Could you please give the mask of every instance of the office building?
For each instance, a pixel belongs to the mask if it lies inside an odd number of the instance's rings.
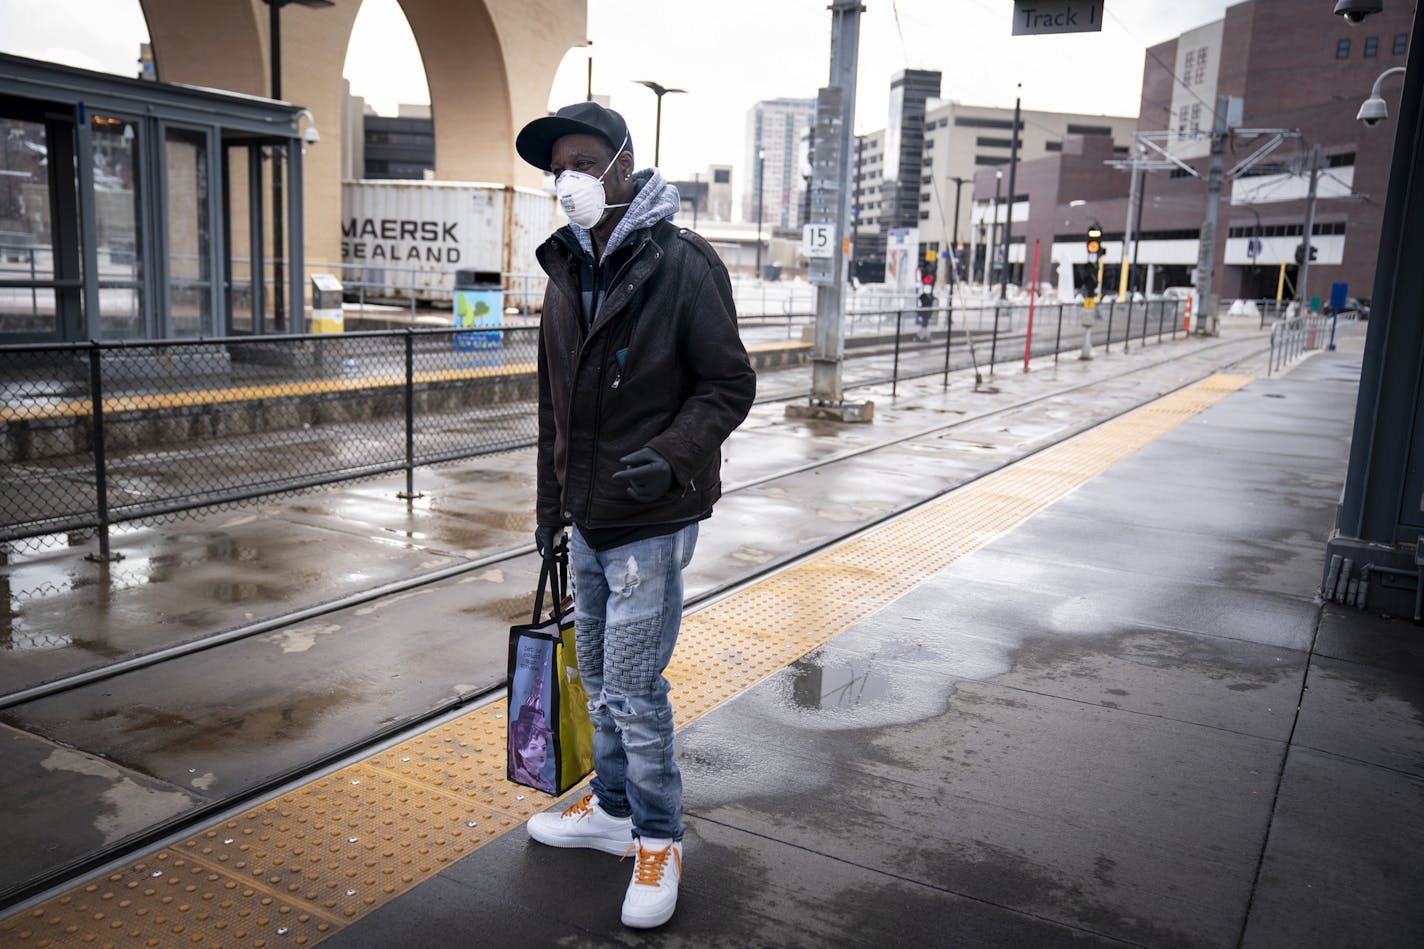
[[[1393,121],[1369,129],[1354,118],[1376,79],[1389,68],[1405,64],[1414,11],[1410,4],[1391,4],[1357,28],[1330,14],[1303,16],[1294,0],[1246,0],[1228,7],[1223,18],[1197,27],[1146,50],[1138,131],[1157,141],[1183,165],[1146,174],[1141,233],[1126,253],[1137,258],[1131,286],[1152,291],[1193,282],[1204,215],[1211,129],[1220,96],[1232,97],[1226,112],[1235,128],[1226,147],[1223,188],[1213,250],[1213,293],[1222,299],[1274,297],[1281,284],[1291,297],[1297,275],[1295,251],[1303,242],[1312,149],[1319,145],[1321,157],[1311,243],[1316,252],[1305,295],[1328,297],[1333,282],[1347,283],[1351,295],[1368,296],[1372,289],[1384,196],[1392,157]],[[1084,235],[1089,224],[1099,223],[1107,239],[1106,289],[1118,289],[1128,209],[1129,177],[1126,171],[1105,169],[1103,152],[1088,146],[1020,166],[1014,243],[1009,252],[1016,279],[1036,239],[1041,243],[1039,280],[1055,280],[1059,267],[1085,264]],[[975,178],[976,215],[987,214],[995,183],[992,172],[980,171]],[[1242,162],[1274,137],[1264,130],[1282,130],[1283,143],[1249,168]],[[1392,109],[1398,109],[1398,87],[1386,83],[1383,92]]]
[[[977,217],[975,210],[975,173],[984,168],[1003,171],[1002,189],[1006,189],[1012,142],[1014,109],[969,105],[955,101],[931,98],[924,102],[919,151],[909,155],[902,144],[894,166],[900,179],[892,193],[886,186],[885,129],[857,137],[854,165],[853,213],[857,275],[863,280],[875,281],[883,267],[884,232],[893,227],[918,227],[921,250],[947,251],[954,244],[962,245],[959,271],[964,274],[971,262],[970,245],[989,236],[978,234],[978,225],[988,218],[994,184]],[[1019,161],[1060,153],[1072,136],[1097,136],[1107,141],[1107,157],[1126,155],[1137,124],[1135,117],[1021,110],[1019,124]],[[904,197],[908,186],[913,184],[913,217],[905,212],[909,204]],[[938,270],[941,280],[949,277],[947,261]],[[1000,198],[1007,210],[1007,191]]]
[[[744,220],[752,224],[759,220],[771,231],[798,231],[804,222],[805,193],[808,185],[807,137],[815,116],[815,100],[782,98],[757,102],[747,113],[747,146],[742,205]]]

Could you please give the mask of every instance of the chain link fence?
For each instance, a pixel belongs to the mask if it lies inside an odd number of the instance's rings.
[[[7,488],[0,497],[0,548],[34,548],[99,536],[99,557],[109,559],[109,528],[117,523],[162,521],[192,512],[357,478],[405,471],[405,495],[414,496],[416,467],[530,446],[537,440],[537,325],[471,329],[417,329],[176,341],[40,344],[0,347],[0,471]],[[1086,319],[1098,348],[1128,350],[1174,337],[1181,330],[1178,300],[1113,303],[1091,312],[1076,304],[1037,305],[1030,334],[1027,305],[1003,302],[969,308],[911,308],[847,314],[847,388],[890,383],[972,367],[992,376],[995,364],[1080,350]]]
[[[48,537],[98,531],[101,557],[108,558],[108,528],[122,522],[148,520],[350,479],[406,471],[406,493],[413,495],[415,467],[532,445],[536,438],[537,326],[465,330],[441,329],[135,343],[52,344],[0,347],[0,473],[7,487],[0,501],[0,545],[44,546]]]

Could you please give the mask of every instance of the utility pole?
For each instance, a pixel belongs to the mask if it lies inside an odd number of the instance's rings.
[[[958,246],[959,225],[961,209],[961,194],[963,185],[970,180],[961,176],[951,176],[948,180],[955,182],[956,188],[955,209],[954,213],[953,234],[950,244],[951,262],[951,270],[949,278],[951,282],[957,282],[960,263],[959,259]]]
[[[1210,141],[1210,163],[1208,172],[1206,214],[1201,228],[1196,275],[1198,332],[1204,335],[1216,335],[1218,331],[1216,308],[1212,298],[1212,280],[1215,252],[1219,202],[1223,184],[1225,143],[1228,136],[1228,115],[1231,100],[1229,96],[1217,96],[1216,107]]]
[[[1000,299],[1006,299],[1007,283],[1011,272],[1010,253],[1013,209],[1015,201],[1016,176],[1018,156],[1021,97],[1016,97],[1011,143],[1008,198],[1008,210],[1004,227],[1003,250],[1004,268]],[[1026,258],[1025,266],[1027,269],[1028,262]]]
[[[1313,148],[1310,159],[1309,180],[1302,246],[1305,251],[1299,267],[1297,283],[1297,297],[1301,304],[1302,315],[1310,300],[1307,290],[1315,213],[1320,163],[1320,147],[1317,143]]]
[[[1133,242],[1133,231],[1135,205],[1139,200],[1138,195],[1139,179],[1142,173],[1140,155],[1135,157],[1131,167],[1130,190],[1125,229],[1121,255],[1122,267],[1119,284],[1119,301],[1128,295],[1130,267],[1129,260],[1129,247]]]
[[[287,329],[285,303],[287,295],[285,268],[284,230],[286,223],[283,213],[283,162],[286,156],[275,144],[271,149],[273,281],[272,312],[274,333],[285,333]],[[270,97],[275,100],[282,100],[281,74],[280,11],[288,0],[267,0],[269,7]],[[262,315],[258,314],[254,323],[260,321]]]
[[[1148,179],[1145,165],[1142,170],[1142,176],[1137,197],[1137,206],[1135,227],[1133,235],[1133,247],[1131,267],[1130,272],[1138,266],[1138,254],[1143,226],[1143,209],[1145,202]],[[1152,291],[1144,280],[1143,295],[1149,295]],[[1139,156],[1142,161],[1141,154],[1144,150],[1139,145]],[[1129,293],[1131,290],[1131,282],[1129,282]]]
[[[757,234],[755,279],[762,280],[762,232],[764,201],[763,195],[764,183],[764,161],[765,153],[764,148],[759,148],[757,159]]]
[[[1001,196],[1002,180],[1002,170],[995,170],[996,180],[995,195],[993,200],[988,242],[985,249],[986,255],[986,267],[984,285],[986,296],[991,295],[994,269],[998,266],[999,257],[998,252],[1000,246],[998,238],[998,220]]]
[[[832,225],[832,256],[811,259],[810,279],[817,288],[817,314],[812,357],[812,381],[810,405],[788,404],[785,413],[790,417],[810,417],[846,422],[871,421],[874,403],[846,404],[842,384],[846,271],[849,257],[851,189],[850,172],[857,78],[860,16],[865,7],[857,0],[834,0],[829,8],[833,16],[829,84],[818,92],[813,173],[812,224]]]

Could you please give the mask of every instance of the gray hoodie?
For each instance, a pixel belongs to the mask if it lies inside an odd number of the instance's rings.
[[[676,187],[666,182],[655,167],[635,172],[633,176],[635,195],[623,217],[615,228],[603,250],[604,258],[612,253],[636,230],[651,226],[659,220],[669,218],[680,209],[680,196]],[[569,226],[582,248],[591,258],[595,257],[589,230],[570,221]]]

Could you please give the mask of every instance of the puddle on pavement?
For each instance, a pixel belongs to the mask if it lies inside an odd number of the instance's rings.
[[[890,680],[866,664],[838,663],[824,664],[813,658],[807,657],[794,662],[790,667],[792,672],[791,701],[796,707],[815,710],[852,708],[873,703],[888,696],[890,689]]]

